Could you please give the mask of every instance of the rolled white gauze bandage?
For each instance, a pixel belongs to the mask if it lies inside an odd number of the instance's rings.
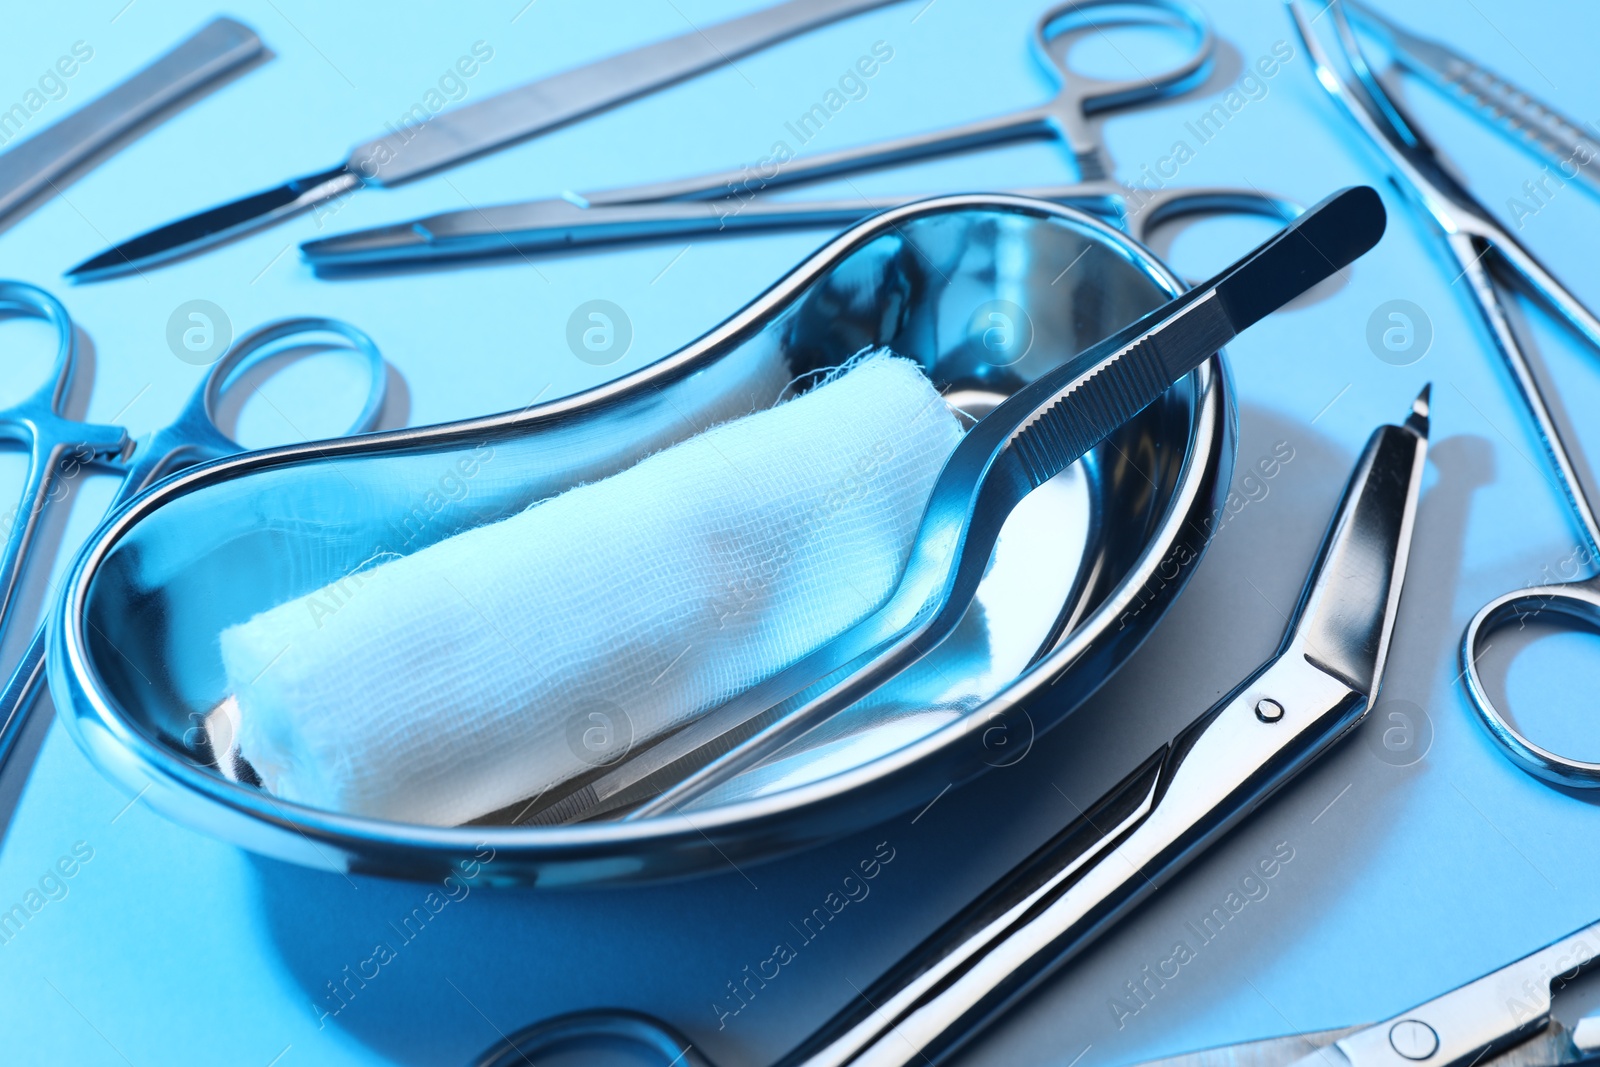
[[[958,421],[915,363],[879,352],[793,400],[705,431],[608,478],[569,490],[515,515],[375,566],[342,583],[338,612],[313,611],[312,594],[273,608],[221,633],[222,658],[239,713],[237,744],[271,793],[318,808],[410,822],[452,826],[495,811],[616,758],[622,751],[731,698],[847,629],[885,598],[898,580],[934,481],[962,433]]]

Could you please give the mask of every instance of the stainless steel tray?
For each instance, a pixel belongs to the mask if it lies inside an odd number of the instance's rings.
[[[173,819],[259,852],[311,866],[430,880],[493,850],[483,878],[495,883],[557,885],[636,881],[688,875],[786,853],[920,806],[949,784],[1018,758],[1033,736],[1067,715],[1134,651],[1191,576],[1232,470],[1233,416],[1220,354],[1181,382],[1012,517],[964,634],[928,666],[844,715],[777,767],[759,768],[686,816],[544,828],[490,823],[443,829],[356,817],[288,804],[234,779],[226,753],[213,752],[204,716],[225,693],[216,637],[224,627],[353,572],[379,545],[413,550],[574,485],[618,470],[719,416],[770,400],[771,381],[836,364],[864,347],[882,345],[919,360],[947,397],[974,414],[1162,301],[1179,284],[1153,255],[1113,227],[1072,209],[1015,196],[942,196],[885,212],[841,234],[732,318],[681,350],[613,383],[558,401],[495,417],[246,454],[186,471],[158,485],[104,524],[76,558],[52,623],[49,674],[57,705],[79,745],[102,771]],[[491,449],[494,463],[476,463],[470,491],[443,506],[419,508],[447,472]]]

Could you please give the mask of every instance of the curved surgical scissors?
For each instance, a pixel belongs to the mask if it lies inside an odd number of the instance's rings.
[[[1119,182],[1096,120],[1099,115],[1143,106],[1189,92],[1205,80],[1212,68],[1217,41],[1203,13],[1187,0],[1077,0],[1052,7],[1036,23],[1031,38],[1034,53],[1059,84],[1057,94],[1043,104],[953,127],[825,153],[764,161],[756,166],[631,187],[452,212],[305,243],[301,251],[314,268],[339,270],[389,263],[572,248],[610,242],[800,226],[847,225],[910,198],[862,196],[840,201],[797,202],[772,199],[769,190],[1024,139],[1056,139],[1067,145],[1081,180],[1077,184],[1010,191],[1067,204],[1113,219],[1142,243],[1157,225],[1183,215],[1226,213],[1256,214],[1287,221],[1300,212],[1296,206],[1256,190],[1169,187],[1159,174],[1134,187]],[[1187,56],[1169,68],[1126,80],[1101,79],[1072,66],[1067,36],[1122,26],[1172,28],[1188,39]]]
[[[30,444],[30,478],[22,503],[30,507],[29,525],[36,523],[47,501],[51,483],[48,474],[61,455],[72,449],[96,449],[97,464],[121,475],[121,484],[106,512],[109,516],[157,481],[180,469],[247,450],[220,428],[219,415],[225,394],[240,382],[244,372],[285,349],[278,343],[294,338],[322,336],[320,346],[347,347],[362,357],[369,371],[369,386],[363,408],[345,435],[367,432],[378,424],[386,394],[387,370],[379,349],[366,333],[342,321],[319,317],[292,318],[269,323],[236,340],[223,357],[214,363],[173,423],[139,440],[128,454],[129,437],[122,428],[72,422],[56,414],[73,366],[72,323],[62,305],[47,293],[25,283],[0,281],[0,308],[25,309],[54,323],[63,340],[53,379],[26,403],[0,414],[0,428]],[[41,625],[0,695],[0,769],[8,761],[43,677],[46,649],[45,628]],[[6,579],[8,592],[15,587],[24,564],[23,550],[13,555],[8,544]],[[27,548],[29,530],[13,531],[12,542]]]
[[[1290,0],[1289,9],[1315,63],[1319,81],[1341,104],[1390,163],[1397,185],[1437,222],[1497,348],[1506,363],[1530,413],[1566,501],[1574,515],[1589,559],[1600,560],[1600,523],[1578,477],[1576,465],[1556,423],[1494,280],[1494,271],[1512,274],[1542,298],[1583,338],[1600,351],[1600,321],[1509,232],[1505,229],[1451,172],[1421,131],[1369,68],[1339,0],[1327,6],[1349,74],[1335,67],[1300,5],[1305,0]],[[1600,788],[1600,764],[1561,756],[1532,742],[1496,707],[1477,666],[1495,632],[1543,614],[1560,625],[1600,626],[1600,574],[1580,580],[1518,589],[1491,600],[1468,623],[1460,650],[1469,701],[1490,734],[1518,766],[1547,782],[1571,787]]]

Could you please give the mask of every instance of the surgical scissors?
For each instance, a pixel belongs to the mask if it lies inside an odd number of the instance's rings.
[[[1425,1062],[1438,1067],[1560,1067],[1593,1062],[1600,1049],[1600,1014],[1589,1014],[1570,1027],[1552,1013],[1553,996],[1596,961],[1600,924],[1594,922],[1507,965],[1394,1016],[1369,1025],[1306,1032],[1202,1050],[1146,1062],[1137,1067],[1326,1067],[1394,1067],[1398,1064]]]
[[[64,392],[72,365],[71,320],[59,302],[43,291],[21,282],[0,282],[1,305],[28,309],[54,323],[63,339],[63,356],[58,354],[54,395],[49,382],[34,399],[5,414],[5,426],[32,427],[30,481],[23,503],[41,502],[38,510],[29,514],[30,524],[38,519],[49,490],[50,480],[37,481],[41,456],[54,457],[71,448],[96,448],[97,463],[121,475],[121,484],[107,510],[108,517],[161,478],[180,469],[247,450],[219,427],[219,415],[225,394],[240,383],[245,371],[286,350],[278,343],[294,338],[322,336],[319,347],[346,347],[363,358],[369,373],[369,386],[363,407],[345,436],[373,430],[380,417],[386,393],[387,371],[382,355],[367,333],[339,320],[319,317],[292,318],[269,323],[238,339],[212,367],[171,424],[139,440],[128,453],[129,438],[123,428],[71,422],[56,415],[59,404],[49,399]],[[7,765],[44,674],[46,642],[42,624],[0,694],[0,771]],[[14,587],[22,563],[8,555],[8,583]]]
[[[1226,213],[1268,215],[1283,223],[1299,212],[1296,206],[1255,189],[1174,187],[1167,184],[1187,155],[1176,151],[1171,175],[1144,168],[1143,184],[1125,185],[1118,180],[1096,118],[1186,94],[1204,81],[1212,69],[1217,41],[1204,15],[1188,0],[1077,0],[1052,7],[1036,23],[1031,38],[1033,51],[1059,84],[1058,93],[1044,104],[948,128],[810,156],[775,155],[758,165],[651,184],[452,212],[307,242],[301,252],[316,269],[338,270],[392,263],[571,248],[611,242],[797,226],[847,225],[911,197],[862,197],[835,201],[801,202],[771,199],[768,190],[1027,139],[1057,139],[1067,146],[1080,179],[1076,184],[1014,191],[1078,207],[1115,220],[1142,242],[1156,226],[1183,215]],[[1169,68],[1125,80],[1099,79],[1074,68],[1067,48],[1073,35],[1123,26],[1175,29],[1187,39],[1187,56]],[[1227,120],[1208,115],[1218,129]]]
[[[1377,427],[1352,472],[1277,653],[1060,831],[925,939],[779,1061],[778,1067],[898,1067],[942,1063],[1136,906],[1363,720],[1380,691],[1405,579],[1430,431],[1429,390],[1423,389],[1402,424]],[[549,1062],[542,1056],[588,1052],[630,1049],[638,1062],[711,1067],[674,1029],[636,1012],[590,1011],[546,1021],[503,1039],[477,1061],[477,1067]]]
[[[1600,321],[1515,238],[1502,227],[1456,176],[1368,66],[1354,32],[1338,0],[1327,7],[1348,73],[1336,67],[1303,8],[1304,0],[1289,0],[1288,9],[1314,61],[1317,78],[1387,159],[1397,185],[1439,224],[1461,278],[1465,277],[1495,346],[1506,362],[1556,474],[1557,481],[1577,523],[1588,560],[1600,560],[1600,523],[1579,479],[1574,459],[1561,435],[1495,282],[1495,272],[1513,275],[1549,304],[1579,335],[1600,351]],[[1548,782],[1571,787],[1600,788],[1600,763],[1569,759],[1532,742],[1496,707],[1477,666],[1495,632],[1543,614],[1555,625],[1600,626],[1600,574],[1579,580],[1519,589],[1493,599],[1477,612],[1466,628],[1460,652],[1469,702],[1493,738],[1522,769]]]

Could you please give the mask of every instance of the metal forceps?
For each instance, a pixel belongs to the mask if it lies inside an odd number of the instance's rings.
[[[2,520],[7,528],[4,553],[0,560],[0,642],[8,632],[18,592],[40,522],[58,490],[83,464],[123,454],[130,441],[122,427],[81,422],[65,416],[64,409],[77,362],[76,328],[64,306],[49,293],[20,281],[0,281],[0,315],[42,319],[55,329],[57,343],[52,367],[46,380],[26,399],[0,412],[0,438],[22,445],[28,452],[26,483],[15,510]]]
[[[1076,184],[1010,191],[1068,204],[1113,219],[1142,241],[1154,227],[1177,216],[1207,213],[1248,213],[1289,221],[1299,208],[1251,188],[1127,187],[1113,177],[1114,167],[1095,123],[1100,115],[1144,106],[1187,93],[1206,79],[1212,66],[1217,41],[1203,13],[1187,0],[1076,0],[1052,7],[1036,22],[1031,39],[1034,53],[1060,84],[1056,96],[1041,105],[936,131],[780,161],[770,172],[745,168],[644,185],[451,212],[307,242],[301,252],[314,268],[336,270],[381,264],[572,248],[610,242],[800,226],[847,225],[912,197],[864,197],[835,201],[784,201],[767,197],[768,190],[1000,144],[1039,138],[1061,140],[1069,150],[1081,180]],[[1095,78],[1074,68],[1061,42],[1068,34],[1124,26],[1147,26],[1177,30],[1188,39],[1188,55],[1172,67],[1123,81]]]
[[[1346,70],[1335,66],[1305,11],[1304,0],[1289,0],[1289,10],[1313,60],[1319,82],[1334,96],[1388,161],[1398,186],[1437,222],[1498,350],[1510,370],[1552,464],[1559,485],[1577,523],[1587,557],[1600,562],[1600,523],[1579,479],[1572,455],[1560,433],[1494,280],[1497,272],[1527,287],[1600,352],[1600,321],[1467,190],[1368,66],[1339,0],[1325,10],[1333,25]],[[1575,581],[1529,587],[1504,594],[1482,607],[1466,628],[1460,653],[1470,703],[1493,738],[1522,769],[1553,784],[1600,789],[1600,763],[1572,760],[1528,740],[1495,705],[1478,669],[1478,661],[1495,632],[1538,615],[1556,625],[1589,628],[1600,626],[1600,575]]]
[[[386,394],[387,372],[383,357],[369,336],[352,325],[330,318],[308,317],[275,321],[237,339],[222,358],[215,363],[172,423],[133,444],[132,453],[108,465],[123,478],[107,512],[109,516],[164,476],[201,462],[232,455],[247,449],[221,429],[218,420],[224,395],[239,382],[246,371],[285,349],[278,343],[293,338],[321,336],[320,346],[349,348],[363,358],[369,373],[369,387],[363,408],[345,435],[358,434],[376,427]],[[46,635],[42,624],[0,695],[0,771],[9,760],[44,675]],[[41,291],[18,283],[0,283],[0,293],[25,290],[43,307],[65,313],[58,302]],[[89,427],[117,445],[112,454],[121,456],[129,440],[124,430],[116,427]]]

